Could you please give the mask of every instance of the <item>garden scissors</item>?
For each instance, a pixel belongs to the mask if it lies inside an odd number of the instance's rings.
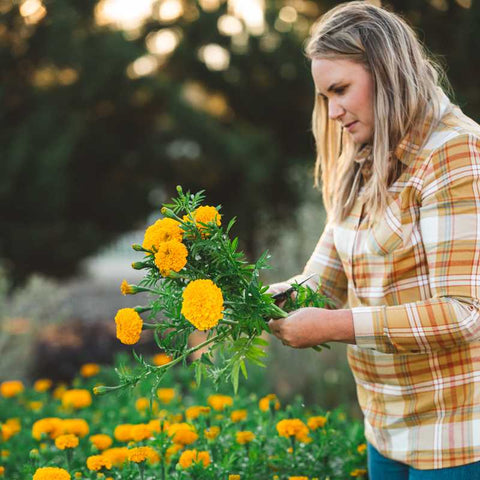
[[[286,299],[294,290],[293,286],[282,292],[272,295],[272,298],[276,301],[282,301]],[[302,285],[316,275],[315,273],[309,276],[302,281],[303,282],[298,283],[298,285]]]

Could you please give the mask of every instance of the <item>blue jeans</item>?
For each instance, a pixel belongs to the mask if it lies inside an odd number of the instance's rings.
[[[419,470],[400,462],[388,458],[379,453],[369,442],[368,444],[368,471],[370,480],[471,480],[480,479],[480,462],[472,463],[456,467],[426,470]]]

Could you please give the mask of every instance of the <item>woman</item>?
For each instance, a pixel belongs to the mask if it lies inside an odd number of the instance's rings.
[[[320,172],[328,223],[302,275],[270,287],[272,294],[286,290],[291,282],[316,274],[308,283],[333,300],[338,309],[301,308],[285,319],[269,321],[272,333],[292,348],[305,348],[325,342],[338,341],[348,343],[348,359],[356,381],[359,402],[365,416],[365,432],[368,442],[370,479],[441,479],[480,478],[480,127],[450,102],[440,87],[441,71],[428,57],[411,28],[398,15],[363,2],[349,2],[330,10],[315,26],[307,47],[317,94],[313,115],[313,130],[317,147],[316,179],[318,184]]]

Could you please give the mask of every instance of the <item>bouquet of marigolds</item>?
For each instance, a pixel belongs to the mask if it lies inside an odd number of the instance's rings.
[[[229,379],[237,391],[240,371],[247,378],[246,360],[263,367],[264,348],[268,343],[260,337],[268,328],[267,321],[271,318],[287,317],[289,311],[308,306],[323,307],[328,300],[307,286],[293,284],[294,295],[289,296],[281,309],[259,279],[261,271],[268,268],[268,252],[263,253],[255,263],[248,263],[243,253],[238,250],[238,238],[230,239],[230,232],[236,220],[232,219],[225,227],[219,207],[202,205],[204,198],[203,192],[192,194],[177,187],[178,196],[169,204],[164,205],[161,211],[164,217],[147,228],[142,245],[132,245],[133,249],[144,254],[143,260],[132,264],[134,269],[145,270],[145,275],[138,285],[131,285],[124,281],[120,287],[123,294],[149,292],[149,305],[119,310],[115,318],[118,338],[122,343],[132,345],[139,341],[142,330],[152,329],[156,343],[170,360],[161,366],[152,365],[134,353],[140,367],[134,373],[119,369],[120,385],[113,387],[97,387],[96,394],[136,384],[152,374],[157,380],[154,386],[155,391],[167,370],[179,362],[186,362],[190,355],[200,349],[207,350],[193,363],[198,384],[204,374],[216,381]],[[197,330],[206,332],[206,339],[199,344],[189,347],[189,336]]]

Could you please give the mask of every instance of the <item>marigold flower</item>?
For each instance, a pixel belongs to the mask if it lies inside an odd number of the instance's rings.
[[[231,413],[230,417],[232,421],[232,422],[237,423],[241,421],[246,419],[248,414],[247,411],[248,410],[242,409],[240,410],[236,410]]]
[[[194,449],[192,450],[185,450],[181,455],[179,459],[179,465],[183,468],[188,468],[194,463],[198,463],[198,464],[202,463],[204,467],[207,467],[211,461],[209,453],[206,451],[198,451]]]
[[[204,415],[210,413],[211,409],[210,407],[203,406],[199,406],[195,405],[190,407],[186,409],[185,414],[186,419],[188,420],[192,420],[197,419],[200,415]]]
[[[366,475],[367,471],[366,469],[354,469],[354,470],[350,472],[350,476],[354,477],[358,477]]]
[[[153,433],[151,429],[148,424],[142,423],[138,424],[136,424],[131,427],[131,439],[136,442],[139,442],[147,439],[151,437],[152,437]]]
[[[52,396],[56,399],[62,400],[61,399],[64,393],[67,389],[67,386],[64,384],[59,384],[54,390],[52,394]]]
[[[28,406],[32,411],[36,411],[40,410],[43,406],[43,402],[39,401],[30,401],[32,402],[28,402]]]
[[[159,353],[153,356],[153,364],[157,366],[161,366],[169,363],[173,360],[172,359],[168,354],[164,353]]]
[[[301,441],[307,437],[309,431],[307,426],[299,419],[284,419],[277,423],[277,431],[280,436],[289,437],[295,437],[296,439]]]
[[[124,279],[121,284],[120,287],[121,294],[125,296],[125,295],[129,295],[134,293],[134,290],[130,284]]]
[[[43,378],[44,379],[40,379],[36,380],[33,386],[34,390],[38,392],[43,392],[48,391],[51,387],[53,382],[49,379]]]
[[[5,472],[5,468],[4,466],[0,466],[0,476],[3,476]]]
[[[0,439],[4,442],[8,441],[14,434],[14,432],[12,428],[5,424],[1,425],[0,426]]]
[[[198,228],[202,234],[202,236],[206,236],[206,229],[208,224],[213,223],[220,227],[221,223],[221,215],[215,207],[211,206],[200,206],[193,212],[192,216],[196,223]],[[189,220],[187,215],[187,220],[185,220],[185,216],[183,221],[187,221]]]
[[[86,461],[87,467],[90,471],[94,471],[98,472],[104,468],[108,470],[112,469],[112,463],[109,458],[102,454],[103,455],[97,455],[89,456]]]
[[[214,394],[215,395],[210,395],[207,400],[207,402],[214,410],[219,411],[223,411],[227,406],[231,406],[233,405],[233,401],[232,397],[226,395]]]
[[[102,451],[109,448],[112,444],[113,442],[112,438],[108,435],[104,434],[95,434],[97,435],[92,435],[89,439],[92,444],[99,450]]]
[[[182,241],[183,231],[180,227],[180,223],[174,219],[164,218],[165,219],[158,220],[146,229],[142,245],[144,249],[157,251],[159,245],[165,242],[173,240],[180,242]]]
[[[193,324],[197,329],[202,331],[210,329],[217,325],[219,320],[223,318],[223,295],[221,289],[214,284],[210,279],[198,279],[190,282],[186,287],[182,295],[183,300],[181,312],[189,322]]]
[[[307,421],[308,428],[311,430],[315,430],[318,428],[323,428],[327,421],[327,418],[323,416],[315,416],[313,417],[309,417]]]
[[[220,433],[220,428],[217,426],[213,426],[204,430],[204,436],[209,440],[214,440]]]
[[[135,405],[136,410],[140,412],[143,412],[149,409],[150,405],[150,400],[146,397],[141,397],[136,400]]]
[[[364,454],[367,449],[367,445],[365,443],[361,443],[363,444],[358,445],[357,449],[358,453],[363,454]]]
[[[168,426],[167,430],[167,434],[171,437],[173,442],[177,444],[186,445],[190,444],[197,440],[198,436],[193,426],[187,423],[175,423]]]
[[[9,439],[13,436],[20,432],[21,428],[20,420],[17,418],[11,418],[6,420],[2,426],[0,426],[1,433],[1,437],[3,437],[3,441],[7,441]]]
[[[123,465],[128,459],[128,453],[129,451],[127,447],[118,447],[114,448],[111,448],[103,451],[102,456],[110,461],[114,466],[118,467]]]
[[[175,397],[176,393],[174,389],[172,388],[161,388],[157,389],[157,396],[161,402],[165,404],[169,404]]]
[[[158,462],[160,458],[158,453],[151,447],[147,446],[141,446],[143,447],[138,447],[128,450],[128,460],[136,463],[140,463],[144,462],[148,460],[150,463],[154,463]]]
[[[288,480],[309,480],[307,476],[290,476],[289,475]]]
[[[50,436],[50,438],[55,438],[59,435],[63,433],[62,426],[62,419],[55,417],[48,417],[41,419],[37,420],[32,426],[32,437],[37,440],[41,440],[43,434]]]
[[[239,444],[245,444],[249,443],[254,440],[255,436],[254,432],[248,431],[238,431],[240,432],[236,432],[236,442]]]
[[[75,448],[79,445],[79,441],[78,437],[72,434],[66,434],[58,436],[55,440],[55,445],[59,450],[71,449]]]
[[[231,474],[228,476],[228,480],[241,480],[241,476],[237,474]]]
[[[71,389],[63,393],[62,399],[62,403],[63,407],[68,408],[80,409],[85,408],[91,405],[92,401],[91,395],[89,391],[85,389]]]
[[[98,364],[94,363],[89,363],[82,365],[80,369],[80,375],[85,378],[88,378],[94,376],[98,374],[100,370],[100,366]]]
[[[121,424],[116,427],[114,431],[114,437],[117,441],[122,442],[127,442],[131,440],[132,439],[131,432],[133,425],[131,424]]]
[[[61,468],[55,467],[41,467],[36,470],[33,476],[33,480],[71,480],[70,474],[65,470]]]
[[[89,426],[87,422],[83,419],[77,418],[69,419],[62,420],[60,426],[62,433],[69,434],[73,434],[81,438],[85,437],[89,432]]]
[[[24,391],[24,386],[22,382],[17,380],[13,380],[9,381],[5,381],[0,384],[0,394],[5,398],[10,398],[14,397],[18,395]]]
[[[154,261],[160,272],[165,277],[169,276],[171,271],[178,272],[186,265],[187,261],[188,251],[184,244],[174,240],[164,242],[158,246],[158,250],[155,254]]]
[[[168,464],[169,462],[170,464],[171,458],[173,456],[180,451],[183,447],[182,445],[178,444],[174,444],[167,448],[166,452],[165,453],[165,458]]]
[[[263,412],[269,411],[271,405],[275,410],[280,410],[280,403],[276,395],[274,394],[269,394],[259,400],[259,407],[261,411],[265,411]]]
[[[118,311],[115,317],[116,329],[116,336],[123,344],[130,345],[137,343],[139,341],[143,325],[143,321],[139,314],[132,308],[123,308]]]

